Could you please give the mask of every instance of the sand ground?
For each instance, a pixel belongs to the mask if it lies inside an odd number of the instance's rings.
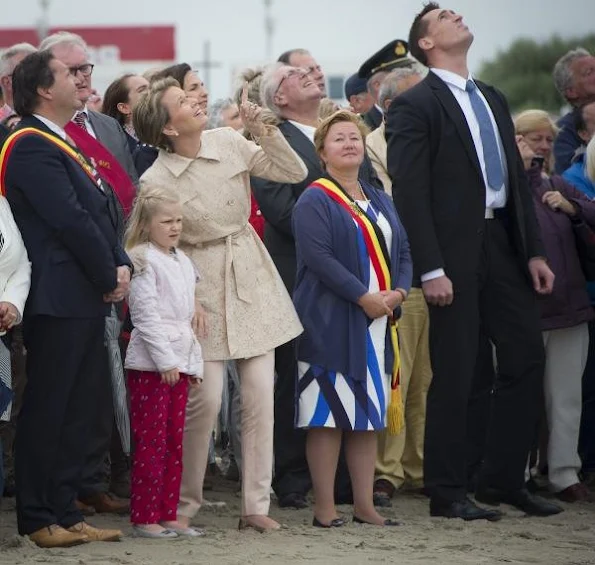
[[[381,528],[350,523],[341,529],[324,530],[311,527],[312,514],[310,508],[301,511],[281,509],[273,502],[271,515],[283,524],[283,530],[268,534],[237,530],[240,501],[236,492],[220,490],[207,493],[210,500],[225,502],[224,507],[210,506],[202,509],[194,523],[207,529],[207,537],[164,542],[128,537],[118,543],[92,543],[68,549],[43,550],[16,534],[14,499],[4,499],[0,513],[0,564],[13,565],[44,563],[66,565],[106,565],[267,564],[317,565],[336,564],[415,564],[448,565],[513,563],[517,564],[574,565],[595,564],[595,504],[565,505],[565,513],[545,519],[527,518],[511,507],[503,507],[506,517],[498,523],[479,522],[467,523],[463,521],[429,517],[427,499],[416,494],[399,494],[385,514],[402,519],[404,525],[394,528]],[[127,518],[102,515],[88,519],[91,524],[101,527],[118,527],[129,535],[131,531]],[[352,508],[344,506],[338,508],[342,515],[349,516]]]

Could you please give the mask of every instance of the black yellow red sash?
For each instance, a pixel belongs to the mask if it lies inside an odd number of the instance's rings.
[[[95,168],[89,163],[85,157],[65,141],[53,135],[32,127],[27,127],[16,131],[7,138],[0,152],[0,194],[5,195],[5,177],[8,158],[14,146],[18,140],[28,135],[37,135],[44,138],[55,145],[80,165],[83,170],[92,181],[101,189],[100,179],[99,175]]]
[[[383,251],[383,244],[380,240],[372,221],[356,203],[348,197],[346,193],[328,178],[319,178],[310,186],[320,189],[340,206],[349,213],[361,230],[370,259],[378,280],[380,291],[392,290],[389,257]],[[394,355],[394,360],[391,377],[391,395],[387,415],[387,419],[389,434],[399,434],[404,424],[403,405],[400,383],[400,373],[401,367],[398,334],[396,320],[389,319],[389,328]]]

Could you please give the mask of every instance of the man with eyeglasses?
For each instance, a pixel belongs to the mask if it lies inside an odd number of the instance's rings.
[[[316,84],[321,92],[323,97],[327,97],[326,88],[326,79],[321,67],[307,49],[298,48],[284,52],[279,57],[277,61],[293,67],[303,69],[309,73],[312,79]]]
[[[88,109],[87,103],[92,94],[91,79],[94,65],[89,62],[87,45],[80,36],[67,32],[59,32],[47,37],[39,46],[39,50],[50,50],[57,59],[68,67],[74,78],[80,107],[66,128],[67,133],[75,142],[79,150],[95,163],[102,181],[107,186],[109,195],[108,204],[121,239],[124,231],[123,194],[134,194],[138,179],[125,133],[115,119]],[[90,515],[95,511],[120,514],[128,511],[129,502],[109,491],[116,489],[120,495],[129,495],[129,481],[128,464],[115,431],[111,380],[107,374],[101,396],[95,400],[102,406],[101,419],[89,434],[87,461],[79,494],[79,506]],[[121,328],[122,306],[114,304],[110,315],[106,319],[106,340],[109,344],[117,341]],[[109,351],[114,363],[122,363],[118,352]],[[111,460],[111,473],[107,468],[107,459]],[[112,442],[112,433],[116,434]],[[111,474],[111,486],[108,478]]]
[[[305,67],[293,67],[279,61],[265,70],[261,83],[262,105],[272,111],[280,120],[279,129],[307,166],[309,175],[303,182],[296,184],[280,183],[252,177],[251,186],[265,219],[264,242],[291,296],[296,277],[297,261],[291,219],[293,208],[299,197],[314,180],[325,175],[314,147],[314,133],[319,123],[320,102],[324,95],[316,78],[316,73]],[[274,437],[275,469],[273,485],[280,507],[307,508],[306,496],[312,485],[305,454],[305,430],[294,429],[295,377],[297,373],[293,341],[275,349],[275,368],[277,375],[275,390],[275,420]],[[351,490],[345,463],[340,461],[336,479],[337,503],[351,503]],[[362,178],[382,188],[367,155],[360,172]]]

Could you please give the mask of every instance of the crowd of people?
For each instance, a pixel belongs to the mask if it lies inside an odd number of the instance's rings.
[[[335,505],[353,504],[352,521],[385,528],[401,524],[381,514],[401,489],[426,494],[432,517],[501,521],[500,504],[509,504],[533,517],[562,512],[560,503],[593,502],[595,479],[595,56],[579,47],[563,55],[553,68],[553,82],[571,110],[558,120],[539,107],[512,116],[503,93],[471,76],[466,59],[474,38],[461,15],[429,1],[412,22],[408,40],[395,39],[367,59],[345,83],[346,108],[327,98],[324,71],[307,49],[291,49],[267,66],[245,69],[232,96],[212,102],[198,74],[186,62],[116,78],[101,97],[92,89],[93,64],[83,37],[62,31],[45,38],[38,47],[20,42],[0,55],[1,118],[0,188],[0,405],[4,459],[0,492],[16,496],[18,531],[43,548],[122,539],[121,530],[94,528],[85,518],[97,512],[129,514],[134,535],[157,540],[206,535],[191,523],[203,503],[204,482],[218,470],[214,432],[227,439],[227,476],[242,485],[239,527],[263,532],[281,528],[269,514],[272,490],[280,508],[307,508],[313,491],[312,527],[341,528],[348,520]]]

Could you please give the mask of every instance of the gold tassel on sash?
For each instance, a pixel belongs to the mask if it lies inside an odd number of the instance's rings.
[[[391,379],[390,399],[387,411],[387,424],[389,435],[396,435],[400,434],[404,427],[404,407],[403,403],[400,379],[401,371],[401,365],[399,343],[396,320],[389,318],[391,340],[394,354],[394,360]]]

